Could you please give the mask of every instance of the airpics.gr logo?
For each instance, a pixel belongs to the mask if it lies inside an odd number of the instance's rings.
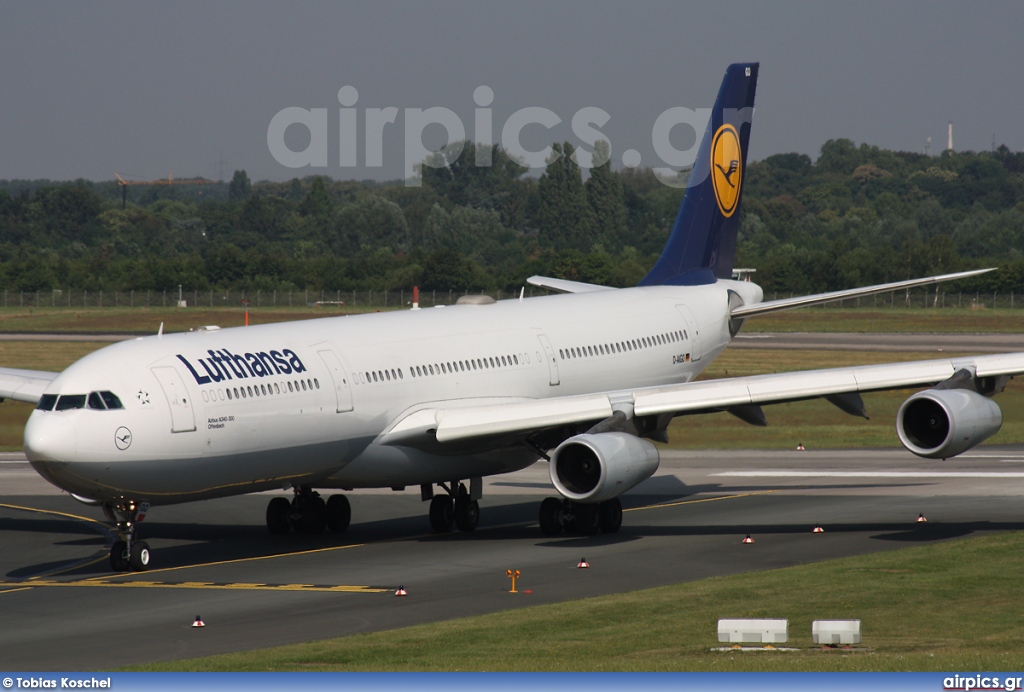
[[[711,158],[712,180],[717,204],[723,216],[731,217],[738,205],[742,179],[742,157],[739,138],[736,128],[729,124],[723,124],[715,133],[711,149]]]

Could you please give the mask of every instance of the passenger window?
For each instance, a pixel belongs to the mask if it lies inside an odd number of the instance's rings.
[[[45,394],[40,399],[37,405],[37,410],[47,411],[51,411],[53,410],[57,400],[57,395]]]
[[[389,372],[386,369],[384,372],[387,380],[389,381],[391,380],[391,376]]]
[[[232,391],[230,388],[226,390],[227,394],[227,398],[228,400],[232,400],[233,399],[232,395]]]
[[[273,388],[274,386],[274,393],[276,394],[280,394],[280,389],[278,383],[274,383]]]

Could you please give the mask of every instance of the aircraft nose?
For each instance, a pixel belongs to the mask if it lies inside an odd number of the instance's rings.
[[[30,462],[64,462],[74,460],[77,447],[75,428],[69,416],[58,415],[52,412],[33,411],[25,427],[24,438],[24,450]]]

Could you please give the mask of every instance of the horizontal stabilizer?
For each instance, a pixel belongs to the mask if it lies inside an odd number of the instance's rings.
[[[731,312],[731,318],[744,318],[778,311],[805,307],[865,296],[945,282],[976,276],[993,271],[996,268],[988,268],[890,283],[865,287],[763,302],[735,307]]]

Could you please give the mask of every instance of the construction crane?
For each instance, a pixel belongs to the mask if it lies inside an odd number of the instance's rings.
[[[200,178],[184,179],[177,180],[173,179],[173,172],[169,173],[168,178],[149,181],[127,181],[115,172],[115,174],[122,191],[122,209],[126,208],[126,194],[128,186],[149,185],[179,185],[183,184],[192,185],[203,185],[216,184],[218,181],[209,180]]]

